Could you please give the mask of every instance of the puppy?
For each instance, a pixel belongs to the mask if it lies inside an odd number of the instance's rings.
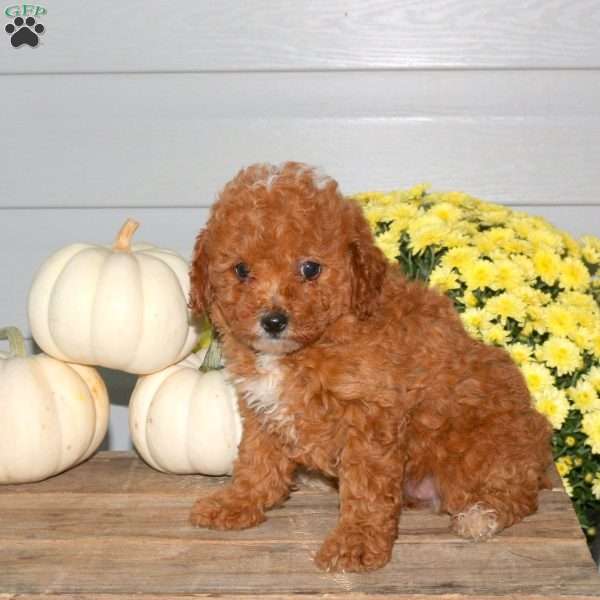
[[[301,163],[286,163],[280,166],[257,164],[241,171],[223,190],[194,246],[190,304],[197,313],[207,313],[220,336],[228,372],[239,393],[244,431],[231,483],[210,496],[199,498],[190,515],[195,526],[219,529],[244,529],[265,521],[265,510],[284,502],[290,491],[298,465],[339,480],[340,519],[315,556],[316,565],[324,570],[367,571],[383,567],[390,559],[402,507],[414,502],[428,502],[451,516],[453,531],[466,538],[485,539],[536,511],[539,488],[546,486],[545,472],[551,461],[549,424],[533,407],[523,376],[503,349],[487,346],[468,337],[450,300],[420,283],[408,281],[380,252],[359,206],[341,195],[336,181]]]

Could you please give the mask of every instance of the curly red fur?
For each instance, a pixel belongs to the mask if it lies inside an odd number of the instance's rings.
[[[245,169],[226,185],[197,241],[191,275],[191,305],[197,312],[207,311],[222,340],[227,369],[238,390],[245,430],[231,484],[209,497],[199,498],[190,515],[194,525],[227,529],[245,528],[262,522],[267,509],[287,499],[296,467],[301,465],[339,479],[340,519],[315,558],[320,568],[357,571],[376,569],[389,562],[402,506],[425,499],[451,515],[454,531],[467,537],[484,538],[536,511],[538,493],[551,460],[549,423],[535,410],[521,373],[504,350],[484,345],[468,337],[449,299],[417,282],[409,282],[381,254],[358,205],[342,197],[336,182],[297,162],[280,166],[258,165]],[[285,330],[273,336],[260,326],[262,316],[276,310],[289,318]],[[319,277],[303,278],[300,266],[307,259],[322,265]],[[244,262],[249,276],[241,279],[234,267]]]

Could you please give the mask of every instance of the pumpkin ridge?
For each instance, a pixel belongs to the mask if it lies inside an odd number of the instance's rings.
[[[62,427],[62,423],[56,410],[57,403],[54,389],[50,382],[43,364],[44,359],[44,355],[38,355],[33,357],[32,364],[37,377],[43,384],[47,393],[52,399],[54,411],[47,411],[52,413],[56,426],[59,432],[58,440],[62,440],[64,432]],[[63,454],[62,445],[60,442],[57,449],[57,460],[52,470],[52,475],[56,474],[61,471],[60,467],[63,462]]]
[[[47,312],[50,313],[50,308],[56,301],[56,296],[65,279],[69,276],[69,271],[77,260],[82,260],[81,256],[85,254],[95,254],[98,250],[102,251],[104,250],[101,246],[93,245],[84,245],[72,254],[62,267],[54,281],[47,303]],[[56,341],[57,335],[56,324],[52,327],[52,320],[48,318],[48,328],[52,339],[52,343],[58,352],[43,350],[54,357],[65,361],[95,364],[95,356],[93,361],[84,360],[86,359],[79,353],[72,354],[70,348],[68,354],[61,350],[61,345]],[[95,300],[97,287],[97,281],[96,279],[94,285],[93,297]],[[90,330],[90,337],[89,344],[93,347],[92,333]],[[90,313],[93,312],[94,301],[91,305]],[[87,320],[89,321],[89,315]]]
[[[186,440],[190,438],[190,434],[193,434],[193,426],[195,425],[194,420],[190,418],[191,408],[191,402],[186,402],[186,421],[187,425],[186,430]],[[203,384],[202,378],[197,378],[193,385],[189,398],[195,398],[200,388]],[[185,445],[186,451],[186,459],[190,470],[193,466],[193,460],[191,455],[192,445],[188,443]],[[189,368],[188,366],[183,368]]]
[[[138,357],[139,351],[142,345],[143,335],[143,327],[142,323],[145,316],[145,301],[144,286],[142,274],[142,267],[138,257],[132,251],[130,255],[135,265],[136,281],[137,285],[136,286],[139,291],[139,300],[142,310],[135,311],[136,319],[135,325],[137,344],[129,360],[123,370],[130,373],[131,365],[135,364]]]
[[[200,323],[194,318],[187,304],[187,300],[189,295],[189,276],[188,269],[189,265],[176,253],[167,249],[159,248],[153,248],[139,252],[144,255],[159,261],[170,270],[178,284],[182,296],[185,304],[188,324],[188,330],[182,341],[181,345],[174,358],[175,363],[181,361],[191,350],[196,341],[199,336]],[[186,266],[185,270],[180,275],[178,267],[181,262]],[[167,254],[166,258],[160,254]]]
[[[107,315],[107,311],[110,305],[106,305],[106,297],[113,298],[115,285],[113,279],[121,261],[125,261],[125,269],[129,270],[129,265],[136,265],[132,270],[135,280],[128,279],[126,293],[132,292],[135,302],[140,303],[143,299],[143,292],[138,261],[131,253],[115,252],[105,249],[106,254],[97,275],[94,279],[95,284],[91,314],[89,321],[91,325],[91,342],[90,347],[91,353],[94,358],[93,364],[98,364],[109,368],[127,371],[131,361],[119,356],[115,357],[115,348],[122,350],[126,346],[134,356],[140,344],[142,310],[134,311],[123,310],[113,315]],[[127,326],[121,331],[116,332],[114,337],[108,338],[109,332],[114,325],[117,315],[121,321],[127,322]],[[133,311],[135,321],[131,320]],[[120,298],[126,297],[124,292]]]
[[[154,389],[147,407],[145,425],[146,447],[151,458],[159,467],[159,469],[165,472],[169,472],[169,468],[164,462],[158,450],[153,446],[152,441],[148,439],[148,424],[150,421],[150,414],[153,408],[153,405],[170,384],[170,379],[175,376],[185,368],[175,364],[158,373],[163,375],[158,385]],[[189,403],[185,402],[184,405],[186,409],[186,417],[185,421],[189,424]],[[186,450],[186,458],[188,458],[188,468],[191,466],[187,454],[189,445],[184,443]],[[150,374],[149,377],[153,377],[157,374]]]
[[[56,290],[56,284],[67,267],[81,251],[88,249],[88,245],[81,243],[76,243],[65,247],[54,253],[44,261],[37,274],[29,293],[28,304],[29,321],[34,339],[46,353],[57,358],[64,360],[66,357],[57,344],[55,338],[55,333],[50,321],[47,317]],[[45,296],[40,299],[39,286],[43,286],[46,281],[40,279],[40,275],[44,274],[44,279],[49,277],[48,272],[51,267],[54,272]],[[63,264],[53,265],[60,258]],[[44,318],[39,318],[41,314],[47,316]]]

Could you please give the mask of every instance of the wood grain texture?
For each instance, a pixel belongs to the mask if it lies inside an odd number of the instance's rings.
[[[240,168],[253,162],[298,160],[318,165],[337,178],[346,194],[370,188],[390,188],[428,180],[438,189],[462,189],[493,201],[527,204],[597,204],[600,178],[600,79],[596,72],[546,72],[290,73],[188,74],[154,75],[6,76],[0,105],[3,114],[0,207],[137,207],[210,206],[217,192]]]
[[[21,47],[20,51],[6,45],[9,52],[0,52],[0,73],[56,72],[91,72],[288,70],[455,68],[546,68],[550,67],[587,68],[600,66],[600,43],[597,33],[600,23],[600,14],[596,0],[549,0],[530,2],[515,0],[489,0],[482,2],[467,0],[331,0],[327,2],[272,2],[268,0],[204,2],[185,0],[169,5],[157,0],[132,0],[122,5],[98,3],[91,0],[64,0],[46,4],[49,13],[40,20],[47,27],[37,48]]]
[[[270,513],[270,519],[259,528],[238,532],[216,532],[191,528],[186,517],[195,496],[223,483],[226,479],[167,475],[154,471],[129,453],[101,453],[83,465],[42,483],[0,487],[0,542],[3,551],[0,560],[0,598],[20,597],[53,598],[148,598],[215,595],[225,598],[288,598],[298,594],[311,598],[366,598],[373,594],[393,598],[459,598],[503,595],[516,598],[549,598],[600,597],[600,584],[567,497],[560,487],[542,493],[539,512],[485,544],[469,543],[448,533],[448,518],[423,511],[405,511],[392,563],[382,571],[364,575],[320,573],[310,560],[327,531],[337,522],[337,493],[301,487],[283,507]]]

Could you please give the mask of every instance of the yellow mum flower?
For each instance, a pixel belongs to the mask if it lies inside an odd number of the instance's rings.
[[[450,249],[464,247],[468,239],[468,235],[461,231],[453,227],[448,231],[447,235],[443,241],[443,246],[444,246]]]
[[[491,324],[491,325],[482,329],[481,332],[483,341],[489,344],[499,345],[503,346],[506,342],[508,337],[508,333],[502,325],[496,324]]]
[[[573,486],[567,478],[561,478],[564,489],[568,496],[572,498],[574,494],[573,490]]]
[[[520,298],[512,294],[505,292],[488,300],[486,304],[486,310],[493,314],[498,315],[501,319],[505,320],[510,317],[520,323],[524,322],[526,314],[526,310],[525,305]]]
[[[543,317],[543,307],[533,305],[527,306],[527,315],[529,320],[526,324],[524,329],[528,329],[526,335],[528,335],[534,331],[541,333],[547,333],[547,328],[546,323]]]
[[[419,200],[423,198],[426,194],[431,184],[425,183],[421,183],[423,184],[418,184],[412,187],[407,193],[409,199],[414,200]]]
[[[481,235],[486,237],[494,243],[497,248],[503,249],[515,239],[515,235],[514,231],[508,228],[502,227],[493,227]]]
[[[378,223],[382,221],[389,221],[390,219],[386,216],[384,207],[378,206],[369,206],[364,208],[363,212],[372,230],[376,229]]]
[[[550,249],[559,252],[561,252],[563,248],[563,242],[561,236],[551,231],[550,226],[546,221],[542,220],[543,227],[538,228],[532,231],[528,237],[529,242],[536,248],[541,249]]]
[[[590,349],[597,358],[600,358],[600,333],[595,333],[591,340]]]
[[[383,196],[383,192],[377,191],[371,191],[369,192],[361,192],[353,195],[352,197],[359,202],[369,204],[377,201],[378,197]]]
[[[595,310],[586,309],[578,307],[571,307],[571,313],[574,319],[578,325],[592,331],[596,325],[600,320],[600,315],[596,314]]]
[[[379,204],[385,206],[390,205],[395,202],[395,196],[389,193],[388,193],[380,195],[377,200]]]
[[[465,245],[478,233],[478,229],[476,224],[466,220],[461,221],[452,225],[454,230],[458,232],[466,238]]]
[[[525,213],[519,211],[515,211],[510,222],[511,227],[520,237],[524,239],[528,239],[531,233],[534,229],[534,225],[529,215]]]
[[[522,272],[518,265],[514,261],[507,259],[494,260],[497,269],[496,278],[496,282],[499,289],[503,289],[509,292],[522,285],[524,281]]]
[[[581,259],[581,249],[579,243],[571,236],[565,232],[559,231],[561,236],[565,250],[570,254],[578,259]]]
[[[551,250],[541,249],[534,254],[533,261],[536,273],[543,281],[549,285],[551,285],[555,283],[559,276],[561,271],[561,262],[559,256]]]
[[[553,304],[543,308],[541,317],[545,321],[547,329],[551,334],[562,337],[567,337],[575,328],[575,320],[572,313],[566,306],[558,304]]]
[[[565,456],[558,458],[555,462],[556,467],[558,472],[561,477],[566,477],[573,468],[573,459],[569,456]]]
[[[559,280],[562,286],[568,289],[579,290],[589,287],[590,279],[590,274],[586,267],[579,261],[573,258],[565,258],[563,261],[560,269]]]
[[[532,245],[528,241],[520,239],[514,239],[503,242],[502,246],[505,251],[510,254],[515,255],[523,255],[523,258],[526,258],[532,254],[534,249]]]
[[[573,402],[574,405],[580,412],[585,413],[593,411],[600,410],[600,399],[593,385],[588,381],[582,380],[574,387],[568,389],[567,393]]]
[[[446,292],[460,287],[457,274],[451,269],[440,264],[431,274],[429,280],[429,286],[434,287],[443,292]]]
[[[555,383],[554,378],[549,370],[545,366],[535,362],[521,364],[521,369],[529,390],[532,395],[541,393],[542,391],[553,387]]]
[[[418,211],[417,207],[415,205],[407,203],[397,203],[389,207],[386,207],[385,212],[385,219],[380,219],[385,221],[394,220],[394,221],[398,220],[405,222],[416,218]]]
[[[470,291],[466,290],[463,296],[463,301],[465,305],[465,306],[473,308],[476,307],[479,303],[479,301],[472,291]]]
[[[439,198],[440,202],[445,202],[457,205],[458,206],[465,206],[469,207],[472,203],[472,199],[465,193],[461,192],[448,192],[441,194],[434,195]]]
[[[582,431],[586,434],[587,438],[585,443],[591,447],[592,451],[597,454],[600,454],[600,411],[594,411],[596,412],[591,412],[584,415],[582,421]]]
[[[593,332],[588,329],[584,327],[574,327],[571,331],[568,337],[576,344],[578,348],[582,350],[591,351],[593,344]]]
[[[563,375],[567,373],[571,373],[582,366],[582,358],[576,345],[571,341],[565,338],[554,336],[547,340],[540,348],[538,354],[538,358],[546,363],[549,367],[554,367],[559,375]]]
[[[398,237],[396,233],[390,230],[390,231],[385,232],[375,238],[375,243],[383,252],[389,261],[395,261],[399,253],[399,248]]]
[[[429,210],[429,214],[432,214],[446,223],[453,224],[460,220],[463,216],[463,211],[455,205],[445,202],[440,202],[434,206]]]
[[[418,255],[429,246],[436,245],[442,245],[442,243],[449,233],[449,228],[442,220],[432,215],[427,215],[411,222],[408,229],[410,237],[410,246],[413,252]]]
[[[558,295],[558,301],[563,304],[566,305],[583,309],[588,312],[594,312],[599,309],[592,296],[578,291],[567,290]]]
[[[482,255],[487,256],[491,254],[497,249],[497,245],[487,234],[487,232],[477,234],[473,237],[472,242]]]
[[[470,265],[479,258],[479,253],[474,247],[467,246],[450,249],[442,258],[441,264],[449,268],[456,268],[462,271],[469,265]]]
[[[491,224],[504,224],[509,217],[510,211],[503,206],[489,202],[483,202],[479,201],[477,206],[479,214],[486,223]]]
[[[596,499],[600,500],[600,472],[597,472],[592,482],[592,492]]]
[[[496,273],[497,269],[493,263],[485,260],[479,259],[464,267],[462,270],[464,280],[469,289],[483,289],[487,287],[490,288],[495,284],[496,278]]]
[[[596,237],[592,236],[584,236],[581,238],[582,246],[582,253],[583,257],[588,263],[593,265],[600,264],[600,239]]]
[[[478,337],[482,329],[487,328],[490,324],[490,318],[489,314],[480,308],[468,308],[460,315],[465,328],[473,335]]]
[[[529,362],[533,351],[532,347],[526,344],[520,343],[514,343],[506,346],[507,350],[516,364],[523,365]]]
[[[588,372],[585,379],[592,385],[597,392],[600,392],[600,366],[593,366]]]
[[[529,281],[534,281],[536,277],[536,272],[534,264],[531,258],[522,254],[519,254],[511,256],[510,260],[513,264],[519,268],[522,276],[524,280]]]
[[[535,400],[535,406],[538,411],[546,416],[554,429],[560,429],[568,414],[569,408],[569,403],[563,391],[550,387],[543,390],[534,396]]]
[[[527,285],[517,287],[513,290],[513,294],[520,298],[528,307],[534,307],[539,308],[545,305],[551,301],[551,296],[539,290],[534,289]]]

